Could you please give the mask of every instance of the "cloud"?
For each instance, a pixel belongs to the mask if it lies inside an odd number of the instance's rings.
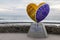
[[[60,9],[60,4],[56,4],[58,5],[53,5],[49,8]]]
[[[60,0],[58,0],[56,1],[56,0],[0,0],[0,15],[17,15],[17,16],[20,15],[21,16],[21,15],[24,15],[28,17],[26,12],[26,9],[25,9],[27,5],[30,3],[36,3],[36,4],[39,4],[40,2],[44,1],[50,5],[50,8],[51,8],[50,14],[49,12],[48,19],[51,16],[52,17],[54,16],[55,17],[57,15],[57,17],[60,16]],[[53,10],[52,10],[53,9]],[[57,11],[57,12],[56,11]],[[57,13],[57,14],[56,14]]]
[[[5,13],[9,13],[7,12],[12,13],[17,13],[21,12],[22,9],[24,9],[24,12],[26,7],[29,3],[35,3],[39,4],[40,2],[44,1],[44,0],[40,1],[42,0],[36,0],[38,1],[34,0],[0,0],[0,12],[3,13],[4,12]],[[46,3],[47,2],[50,6],[52,8],[60,9],[59,8],[60,6],[60,1],[53,2],[55,1],[51,0],[53,1],[49,0],[50,1],[45,0]],[[59,5],[57,5],[58,3]],[[57,8],[57,6],[58,6],[58,7]]]

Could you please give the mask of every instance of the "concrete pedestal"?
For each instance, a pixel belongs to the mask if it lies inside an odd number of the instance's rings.
[[[47,37],[47,33],[45,27],[42,23],[32,23],[29,31],[28,34],[29,37],[38,38],[46,38]]]

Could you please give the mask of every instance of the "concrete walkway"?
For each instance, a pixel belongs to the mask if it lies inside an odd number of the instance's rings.
[[[49,33],[48,38],[38,38],[40,39],[36,38],[31,38],[26,35],[28,34],[22,33],[0,33],[0,40],[60,40],[60,35],[56,35],[50,34]]]

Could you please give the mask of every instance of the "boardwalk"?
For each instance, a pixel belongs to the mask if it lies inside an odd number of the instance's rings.
[[[28,34],[22,33],[0,33],[0,40],[60,40],[60,35],[57,35],[49,34],[47,38],[38,38],[40,39],[36,38],[31,38],[26,35]]]

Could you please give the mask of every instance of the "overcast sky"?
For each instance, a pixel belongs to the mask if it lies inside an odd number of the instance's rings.
[[[22,9],[26,9],[26,6],[30,3],[34,3],[38,4],[43,1],[45,0],[0,0],[0,13],[17,13],[21,12],[19,13],[23,12],[20,10]],[[55,8],[60,9],[60,1],[59,0],[55,1],[57,0],[46,0],[44,1],[50,5],[50,8]],[[24,11],[25,10],[23,10],[23,11]]]
[[[26,7],[29,3],[36,3],[38,5],[39,3],[44,2],[48,3],[50,7],[50,12],[49,12],[49,15],[48,15],[49,21],[50,19],[53,19],[53,18],[55,19],[57,18],[58,19],[60,20],[59,17],[60,17],[60,1],[59,0],[0,0],[0,15],[24,15],[27,16],[29,18],[27,15],[27,13],[26,13]],[[55,18],[54,18],[55,17]]]

